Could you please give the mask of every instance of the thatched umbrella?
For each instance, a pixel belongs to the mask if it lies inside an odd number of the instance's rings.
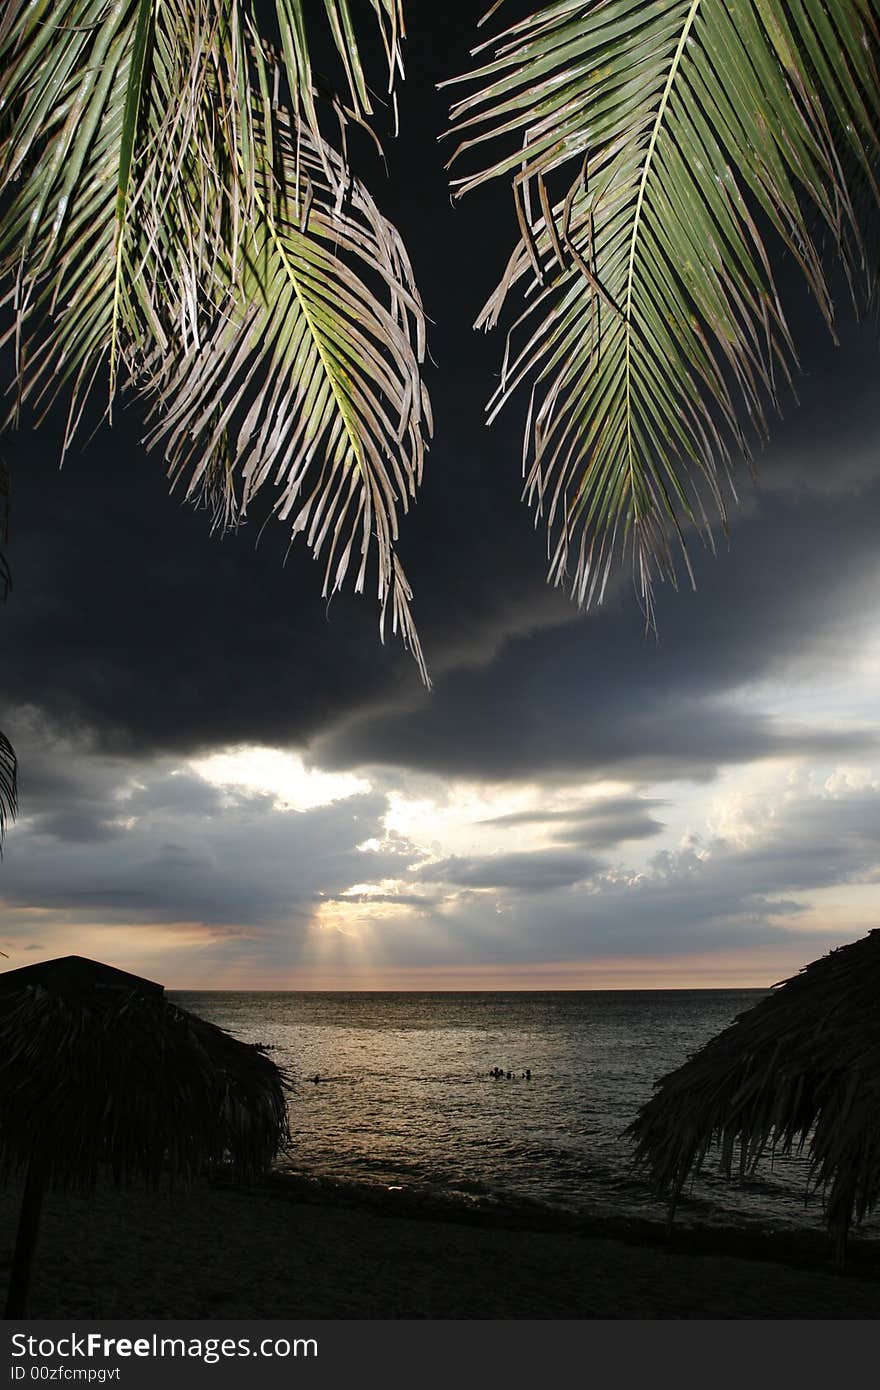
[[[167,1001],[161,985],[81,957],[69,956],[0,974],[0,1179],[24,1175],[25,1182],[6,1316],[22,1316],[43,1191],[48,1186],[88,1193],[104,1168],[118,1185],[137,1177],[156,1184],[163,1173],[187,1183],[213,1161],[227,1163],[238,1178],[247,1178],[267,1169],[287,1135],[286,1078],[259,1047],[240,1042],[222,1030]]]
[[[738,1149],[740,1174],[751,1174],[765,1151],[809,1153],[809,1187],[822,1190],[837,1263],[842,1265],[851,1220],[863,1220],[880,1198],[880,929],[865,938],[835,950],[782,983],[678,1068],[656,1082],[655,1091],[627,1132],[636,1143],[636,1162],[648,1166],[656,1193],[670,1196],[670,1220],[687,1179],[699,1170],[711,1146],[720,1145],[721,1169],[729,1176]]]

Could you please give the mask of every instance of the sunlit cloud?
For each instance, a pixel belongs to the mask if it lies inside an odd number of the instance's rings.
[[[96,760],[73,749],[61,766],[35,743],[23,759],[43,785],[12,832],[0,893],[5,917],[1,945],[17,963],[71,951],[90,954],[180,988],[634,988],[696,984],[764,985],[871,926],[880,873],[880,774],[871,761],[774,756],[724,768],[713,781],[480,781],[380,769],[328,772],[293,752],[248,745],[193,759]]]
[[[353,773],[327,772],[306,766],[301,756],[292,752],[258,746],[244,746],[189,760],[187,766],[205,781],[217,788],[243,790],[273,797],[274,809],[304,811],[323,806],[369,791],[370,783]]]
[[[539,783],[441,782],[438,778],[436,795],[412,795],[392,787],[388,793],[388,811],[383,821],[387,830],[403,836],[423,848],[425,858],[440,858],[464,854],[539,850],[558,843],[558,827],[568,814],[575,819],[588,806],[601,807],[606,800],[630,792],[630,784],[620,781],[602,781],[551,790]]]

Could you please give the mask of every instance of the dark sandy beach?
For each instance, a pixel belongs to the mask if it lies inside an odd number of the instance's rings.
[[[392,1194],[332,1193],[294,1181],[277,1179],[246,1191],[212,1183],[187,1192],[101,1191],[89,1200],[54,1194],[47,1197],[28,1316],[86,1318],[558,1318],[665,1319],[722,1318],[875,1318],[880,1316],[880,1262],[874,1249],[855,1249],[851,1268],[842,1276],[831,1270],[822,1238],[793,1244],[714,1233],[676,1233],[670,1244],[658,1229],[542,1229],[537,1217],[505,1215],[452,1219],[450,1213],[411,1203],[395,1207]],[[0,1257],[6,1282],[14,1234],[18,1195],[5,1191],[0,1202]]]

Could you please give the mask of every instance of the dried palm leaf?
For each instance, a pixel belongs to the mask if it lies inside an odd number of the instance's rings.
[[[209,1163],[224,1163],[242,1180],[266,1170],[287,1138],[286,1078],[262,1049],[242,1042],[166,1000],[161,989],[124,988],[102,982],[106,967],[74,957],[25,969],[46,979],[17,983],[21,970],[0,977],[0,1176],[5,1182],[35,1160],[47,1184],[89,1193],[104,1165],[118,1184],[138,1179],[156,1183],[164,1173],[188,1182]],[[95,977],[73,988],[56,982],[67,964]]]
[[[647,1167],[655,1192],[668,1197],[673,1212],[686,1183],[701,1167],[711,1149],[720,1148],[722,1170],[730,1176],[735,1152],[739,1147],[741,1172],[753,1172],[764,1152],[808,1152],[811,1189],[822,1191],[838,1260],[842,1261],[850,1222],[863,1220],[880,1201],[880,1078],[880,930],[808,965],[704,1046],[682,1066],[661,1079],[628,1131],[636,1146],[636,1160]]]

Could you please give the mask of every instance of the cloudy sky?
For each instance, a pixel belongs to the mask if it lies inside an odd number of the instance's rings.
[[[278,529],[211,538],[206,518],[169,495],[161,462],[143,451],[135,409],[72,455],[59,473],[57,420],[6,443],[14,488],[10,553],[16,586],[1,616],[4,652],[0,720],[21,756],[21,810],[0,863],[0,944],[13,966],[69,951],[93,955],[181,987],[378,988],[754,986],[768,984],[880,923],[880,756],[876,717],[880,664],[880,411],[875,327],[841,318],[841,347],[827,343],[812,312],[794,303],[803,353],[802,402],[775,431],[756,485],[743,477],[740,514],[715,558],[694,547],[697,592],[659,593],[659,641],[648,637],[628,582],[617,585],[603,609],[584,617],[544,584],[545,544],[520,503],[520,421],[514,413],[487,431],[482,414],[503,344],[469,329],[509,250],[512,217],[505,197],[486,193],[451,209],[435,140],[447,108],[432,83],[465,66],[471,24],[464,4],[461,21],[412,33],[402,115],[406,136],[390,149],[390,180],[374,164],[370,181],[408,239],[432,325],[430,382],[437,424],[424,488],[400,546],[435,687],[428,695],[404,652],[379,643],[369,600],[320,600],[320,571]]]

